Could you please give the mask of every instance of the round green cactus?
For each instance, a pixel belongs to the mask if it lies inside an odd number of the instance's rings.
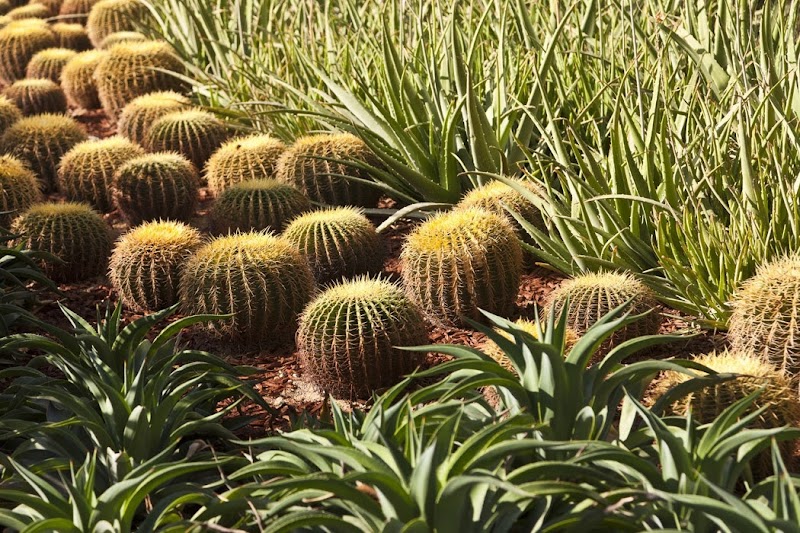
[[[109,118],[116,121],[125,105],[135,98],[147,93],[164,90],[180,90],[185,84],[171,72],[179,73],[183,71],[183,65],[166,43],[153,41],[119,44],[111,48],[106,56],[102,59],[95,72],[95,78],[101,103]]]
[[[233,318],[223,321],[215,321],[211,326],[241,341],[257,343],[278,341],[282,333],[292,332],[295,328],[297,316],[309,300],[314,289],[313,277],[307,261],[290,242],[267,233],[256,232],[230,235],[217,238],[203,246],[185,263],[180,282],[180,299],[186,312],[196,314],[232,314]]]
[[[162,218],[183,221],[188,220],[194,213],[197,202],[199,181],[196,169],[190,162],[178,154],[170,153],[154,153],[131,159],[119,167],[114,177],[113,193],[115,204],[131,225]]]
[[[112,190],[113,180],[116,172],[122,165],[135,158],[145,155],[144,149],[122,137],[116,136],[101,140],[86,141],[75,146],[64,155],[58,168],[58,182],[59,188],[69,200],[89,203],[102,212],[108,212],[114,209]]]
[[[357,208],[341,207],[310,212],[298,217],[291,222],[282,235],[308,257],[318,283],[365,274],[376,273],[382,270],[385,248],[373,225]]]
[[[22,113],[13,101],[10,100],[4,96],[0,96],[0,136],[9,127],[22,118]]]
[[[544,230],[545,226],[541,213],[535,205],[516,189],[498,180],[495,180],[472,190],[457,204],[457,208],[481,208],[502,216],[508,219],[517,230],[520,237],[527,234],[512,215],[507,211],[506,207],[516,212],[529,222],[539,229]],[[541,196],[544,191],[533,181],[521,179],[513,180],[535,194]]]
[[[137,21],[142,22],[148,17],[149,13],[145,5],[139,0],[102,0],[92,5],[87,22],[87,31],[92,44],[99,49],[104,39],[113,33],[123,31],[134,31]]]
[[[309,200],[299,191],[289,185],[270,179],[261,179],[242,182],[227,189],[221,194],[212,207],[211,214],[212,227],[219,233],[229,233],[237,229],[245,231],[269,229],[280,232],[290,220],[312,208]]]
[[[373,392],[396,384],[403,376],[412,372],[424,361],[424,354],[402,350],[397,347],[427,344],[427,333],[421,313],[398,286],[384,280],[361,278],[336,284],[315,298],[303,312],[297,334],[298,353],[302,365],[321,389],[337,397],[351,399],[369,397]]]
[[[133,309],[141,311],[156,311],[170,306],[178,302],[178,293],[181,269],[193,252],[202,245],[202,236],[198,230],[179,222],[165,221],[152,221],[137,227],[121,237],[116,244],[110,260],[109,278],[124,303]]]
[[[86,109],[97,109],[101,107],[97,88],[94,77],[96,69],[108,52],[92,50],[78,54],[66,64],[62,72],[62,87],[69,103],[79,108]]]
[[[66,116],[54,114],[43,114],[23,118],[10,126],[0,138],[0,147],[3,151],[24,161],[38,174],[43,190],[48,192],[54,189],[56,177],[57,166],[64,154],[77,144],[87,139],[87,134],[78,122]]]
[[[12,9],[5,15],[12,20],[39,19],[45,19],[50,17],[53,15],[49,8],[43,4],[34,3]]]
[[[81,24],[73,23],[56,23],[51,25],[51,29],[56,38],[59,47],[69,49],[76,52],[80,52],[93,49],[85,29]]]
[[[245,181],[267,179],[274,178],[277,160],[287,147],[283,142],[268,135],[261,134],[242,138],[233,139],[224,143],[209,159],[206,170],[206,176],[209,188],[213,194],[218,195],[231,186]]]
[[[58,282],[71,282],[84,280],[101,274],[105,271],[112,245],[110,229],[99,214],[91,209],[88,205],[75,203],[45,203],[34,205],[13,221],[12,233],[23,236],[19,239],[24,247],[33,250],[50,252],[62,262],[45,262],[42,267],[46,275]]]
[[[52,32],[44,22],[40,21],[33,22],[25,21],[12,23],[0,30],[0,81],[4,84],[9,85],[25,77],[26,67],[33,56],[39,51],[57,46],[57,42]]]
[[[228,137],[228,128],[224,123],[210,113],[198,110],[188,110],[170,113],[159,118],[153,122],[147,133],[145,145],[150,151],[170,151],[180,153],[188,159],[200,170],[204,168],[206,162]]]
[[[371,182],[369,174],[359,168],[334,161],[353,161],[378,167],[378,161],[361,139],[349,134],[310,135],[299,139],[279,158],[276,171],[278,179],[295,186],[302,191],[313,201],[331,205],[345,205],[367,207],[374,207],[381,194],[377,188],[341,176],[348,176]]]
[[[500,315],[509,315],[513,310],[519,285],[522,265],[522,252],[520,243],[513,228],[505,218],[481,209],[463,209],[437,215],[420,225],[408,238],[401,253],[403,282],[409,295],[421,308],[429,321],[444,325],[466,325],[464,318],[482,320],[479,308]]]
[[[59,11],[59,15],[74,18],[82,19],[88,16],[94,5],[100,1],[98,0],[64,0]]]
[[[26,78],[47,79],[60,84],[61,74],[66,63],[76,56],[77,52],[73,50],[65,48],[49,48],[36,53],[29,62],[26,69]]]
[[[99,48],[104,50],[108,50],[115,45],[124,43],[141,42],[148,40],[146,36],[138,32],[132,31],[122,31],[113,33],[104,38]]]
[[[11,156],[0,155],[0,227],[7,228],[15,217],[41,199],[41,195],[38,182],[34,173],[21,161]]]
[[[49,79],[24,79],[16,82],[10,86],[4,91],[4,95],[9,99],[27,116],[48,113],[67,113],[67,102],[64,92],[60,86]]]
[[[118,133],[141,145],[145,144],[147,132],[156,120],[170,113],[189,109],[191,105],[190,100],[176,92],[167,91],[153,92],[136,98],[125,106],[118,122]]]

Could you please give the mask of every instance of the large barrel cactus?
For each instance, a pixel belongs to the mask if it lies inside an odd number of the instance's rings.
[[[51,30],[56,38],[57,44],[60,48],[70,49],[76,52],[91,50],[92,46],[85,29],[81,24],[61,22],[63,23],[56,23],[51,25]]]
[[[118,123],[118,133],[141,145],[145,145],[146,135],[153,122],[165,115],[174,112],[189,109],[191,105],[189,99],[175,92],[169,91],[153,92],[136,98],[126,105],[123,110]]]
[[[36,53],[31,59],[26,68],[26,77],[30,78],[47,79],[57,84],[60,83],[62,71],[66,64],[78,54],[75,50],[64,48],[49,48]]]
[[[544,222],[540,210],[518,190],[503,182],[496,180],[468,192],[456,206],[460,208],[482,208],[507,218],[517,230],[519,235],[523,237],[526,233],[513,216],[508,212],[506,208],[513,210],[537,228],[544,229]],[[514,179],[516,183],[524,187],[533,193],[541,196],[544,192],[534,181],[520,179]]]
[[[38,182],[35,175],[22,161],[10,156],[2,155],[0,159],[0,227],[8,229],[13,219],[32,205],[41,199],[41,195]]]
[[[264,134],[230,140],[223,144],[209,159],[206,170],[206,176],[209,189],[217,196],[230,186],[246,181],[270,179],[275,178],[275,173],[277,161],[286,148],[284,142]]]
[[[212,155],[228,137],[228,128],[224,123],[210,113],[198,110],[190,110],[170,113],[156,120],[149,129],[146,138],[146,147],[151,151],[170,151],[180,153],[188,159],[200,170],[204,168],[207,161]]]
[[[92,43],[96,48],[100,48],[103,41],[110,34],[121,31],[132,31],[136,29],[136,24],[145,20],[149,13],[145,5],[139,0],[100,0],[91,6],[87,22],[87,32]],[[75,10],[85,11],[85,4],[83,5],[76,5]]]
[[[221,233],[227,233],[237,229],[245,231],[269,229],[280,232],[290,220],[312,208],[310,202],[300,191],[289,185],[270,179],[260,179],[239,183],[226,189],[216,200],[211,211],[211,219],[214,230]]]
[[[45,23],[30,23],[26,21],[21,21],[16,23],[12,23],[0,30],[0,82],[9,85],[16,81],[25,77],[27,65],[33,56],[39,51],[57,46],[57,42],[52,32]]]
[[[67,113],[67,102],[64,92],[60,86],[49,79],[24,79],[16,82],[4,90],[4,95],[9,99],[27,116],[49,113]]]
[[[108,52],[92,50],[78,54],[66,64],[62,72],[62,87],[69,103],[77,107],[85,109],[97,109],[101,107],[94,75],[97,68]]]

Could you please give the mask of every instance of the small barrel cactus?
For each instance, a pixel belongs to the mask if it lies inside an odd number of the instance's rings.
[[[49,79],[24,79],[16,82],[4,90],[4,96],[13,101],[25,116],[36,115],[47,113],[67,113],[67,102],[64,92],[60,86]]]
[[[55,83],[60,83],[62,71],[67,62],[76,56],[77,52],[73,50],[65,48],[49,48],[36,53],[29,62],[26,69],[26,78],[48,79]]]
[[[57,42],[52,32],[45,23],[40,24],[23,21],[18,23],[12,23],[0,30],[0,82],[9,85],[16,81],[25,77],[26,69],[29,61],[39,51],[57,46]]]
[[[19,160],[10,156],[2,155],[0,159],[0,227],[8,228],[13,219],[41,199],[41,195],[38,182],[34,173],[23,163]]]
[[[379,162],[362,140],[350,134],[326,134],[300,138],[282,155],[278,162],[276,171],[278,179],[295,186],[302,191],[313,201],[331,205],[346,205],[366,207],[374,207],[381,194],[377,188],[354,180],[347,180],[345,176],[371,181],[369,174],[360,168],[335,161],[350,161],[377,166]]]
[[[87,31],[92,44],[99,49],[104,39],[113,33],[121,31],[134,31],[137,21],[144,21],[149,13],[145,5],[139,0],[100,0],[91,7],[87,22]]]
[[[86,51],[92,49],[92,47],[85,29],[81,24],[73,23],[57,23],[51,25],[51,29],[56,38],[59,47],[69,49],[78,52]]]
[[[99,214],[85,204],[73,203],[45,203],[33,205],[12,223],[12,232],[22,236],[20,240],[26,249],[49,252],[62,262],[45,262],[42,267],[46,275],[58,282],[71,282],[84,280],[104,273],[112,247],[112,239],[110,229]]]
[[[99,48],[106,51],[115,45],[125,43],[148,41],[147,37],[138,32],[132,31],[122,31],[113,33],[104,38]]]
[[[116,172],[121,166],[132,159],[145,155],[144,149],[122,137],[115,136],[103,140],[87,141],[77,145],[64,155],[58,168],[58,185],[69,200],[89,203],[102,212],[108,212],[114,209],[112,191],[113,180]]]
[[[75,17],[80,17],[84,18],[88,16],[93,6],[101,0],[64,0],[59,11],[60,16]]]
[[[198,110],[177,111],[165,115],[153,122],[147,133],[145,146],[151,151],[168,151],[177,152],[183,155],[193,163],[199,170],[203,169],[208,159],[228,137],[228,128],[224,123],[210,113]]]
[[[602,317],[630,300],[628,312],[635,315],[649,312],[645,317],[614,332],[598,349],[598,355],[602,355],[623,342],[637,337],[657,334],[663,319],[656,309],[657,304],[654,295],[646,286],[629,274],[610,272],[582,274],[562,282],[560,286],[549,295],[546,310],[547,314],[554,313],[556,318],[560,317],[562,312],[567,312],[567,323],[578,335],[582,335]]]
[[[506,183],[496,180],[468,192],[457,205],[458,208],[482,208],[507,218],[517,230],[520,237],[527,234],[516,220],[506,209],[507,207],[519,214],[526,220],[539,229],[544,229],[544,222],[539,209],[520,192]],[[533,193],[541,196],[543,192],[535,182],[529,180],[515,179],[515,181],[529,190]]]
[[[189,99],[175,92],[169,91],[153,92],[136,98],[125,106],[118,122],[118,133],[141,145],[145,144],[146,135],[153,122],[167,114],[178,111],[190,109],[191,105]]]
[[[796,304],[800,299],[800,255],[793,255],[775,260],[760,266],[755,275],[744,282],[734,295],[731,302],[732,315],[729,321],[728,337],[734,350],[756,354],[770,361],[784,371],[794,374],[800,372],[800,307]]]
[[[9,154],[19,158],[28,164],[33,171],[38,175],[42,188],[46,192],[53,190],[55,185],[57,166],[64,154],[80,142],[87,140],[87,135],[81,125],[71,118],[63,115],[51,114],[45,114],[22,118],[7,129],[0,139],[0,149]]]
[[[170,306],[178,302],[178,293],[181,269],[191,255],[202,243],[202,236],[198,230],[179,222],[165,221],[152,221],[139,226],[122,236],[116,244],[111,257],[109,277],[112,284],[125,304],[133,309],[141,311],[156,311]]]
[[[312,208],[309,200],[299,191],[289,185],[270,179],[261,179],[239,183],[225,190],[214,203],[211,212],[212,226],[216,232],[227,233],[239,229],[244,231],[269,229],[280,232],[290,220]]]
[[[47,6],[38,3],[34,3],[14,8],[5,15],[12,20],[39,19],[45,19],[51,17],[53,14]]]
[[[251,180],[271,179],[275,177],[275,172],[277,160],[287,147],[283,142],[268,135],[263,134],[230,140],[223,144],[209,159],[206,170],[206,176],[209,188],[213,194],[217,195],[221,193],[227,188],[238,183]]]
[[[116,121],[125,105],[135,98],[149,92],[165,90],[179,90],[185,84],[171,72],[182,72],[183,67],[182,63],[166,43],[154,41],[120,44],[111,48],[95,70],[95,78],[101,103],[109,118]]]
[[[420,225],[408,238],[401,253],[403,282],[409,295],[421,308],[429,321],[444,325],[466,325],[464,318],[482,320],[479,309],[506,316],[512,312],[518,291],[522,265],[522,252],[520,243],[513,228],[505,218],[481,209],[464,209],[437,215]]]
[[[8,128],[22,118],[22,113],[15,103],[4,96],[0,96],[0,136]]]
[[[365,274],[376,273],[382,270],[385,248],[373,225],[357,208],[347,207],[340,207],[309,212],[294,219],[284,231],[283,236],[298,247],[308,258],[318,283]]]
[[[29,5],[38,4],[45,6],[48,9],[49,13],[48,17],[50,17],[58,15],[62,4],[63,0],[30,0]]]
[[[414,371],[424,360],[424,353],[401,350],[397,347],[421,345],[427,343],[427,331],[420,311],[395,284],[379,279],[360,278],[335,284],[310,302],[301,316],[297,337],[298,354],[302,365],[320,388],[340,398],[366,398],[375,391],[394,385],[405,375]]]
[[[209,314],[234,314],[231,319],[214,322],[211,326],[241,341],[256,343],[278,341],[281,334],[294,331],[297,317],[311,297],[314,287],[313,277],[307,261],[290,242],[267,233],[254,232],[219,237],[202,246],[185,264],[180,281],[180,299],[186,313]]]
[[[107,52],[95,50],[91,50],[78,54],[66,64],[62,72],[62,87],[69,103],[79,108],[86,109],[97,109],[101,106],[94,74],[99,64],[107,54]]]
[[[131,159],[119,167],[114,177],[113,193],[115,204],[130,224],[138,224],[142,222],[163,218],[184,221],[189,219],[194,213],[197,202],[199,181],[196,169],[190,162],[178,154],[170,153],[154,153]]]

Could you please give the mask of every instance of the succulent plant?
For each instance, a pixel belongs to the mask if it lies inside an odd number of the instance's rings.
[[[153,92],[136,98],[125,106],[118,122],[118,133],[141,145],[145,144],[146,136],[152,123],[163,116],[172,112],[189,109],[191,105],[189,99],[176,92],[168,91]]]
[[[42,4],[34,3],[14,8],[5,15],[12,20],[37,19],[45,19],[51,17],[52,13],[48,7]]]
[[[22,118],[22,114],[16,104],[4,96],[0,96],[0,136],[10,126]]]
[[[616,331],[601,345],[597,352],[601,356],[620,343],[637,337],[657,334],[663,319],[656,309],[657,304],[653,294],[646,286],[629,274],[612,272],[582,274],[562,282],[560,286],[549,295],[546,310],[547,314],[553,313],[559,317],[567,304],[567,323],[578,335],[582,335],[603,316],[630,300],[628,311],[634,315],[650,312],[643,318]]]
[[[8,128],[0,138],[0,149],[8,154],[15,156],[27,163],[38,176],[43,190],[46,192],[54,190],[57,166],[64,154],[77,144],[87,139],[87,135],[81,125],[71,118],[63,115],[53,114],[43,114],[23,118],[18,121]]]
[[[147,41],[148,40],[146,36],[138,32],[132,31],[119,31],[111,34],[104,38],[98,49],[108,50],[115,45],[124,43],[139,42]]]
[[[34,173],[21,161],[13,157],[5,155],[0,155],[0,227],[7,228],[15,217],[41,199],[41,195],[38,182]]]
[[[62,262],[44,262],[43,271],[53,280],[59,282],[68,282],[79,281],[99,275],[105,271],[112,244],[110,229],[99,214],[85,204],[73,203],[43,203],[34,205],[14,220],[11,228],[13,233],[23,236],[19,239],[27,249],[50,252]]]
[[[39,51],[57,46],[57,42],[53,33],[43,21],[30,22],[25,20],[7,25],[0,32],[0,81],[7,85],[25,77],[26,67],[33,56]]]
[[[178,154],[170,153],[156,153],[140,156],[128,161],[119,167],[114,177],[113,194],[115,204],[131,225],[143,222],[162,218],[183,221],[193,216],[196,207],[199,181],[196,168],[187,160]]]
[[[228,233],[237,229],[245,231],[269,229],[280,232],[290,220],[312,208],[310,202],[300,191],[289,185],[270,179],[258,179],[239,183],[227,189],[218,197],[211,210],[212,226],[217,233]]]
[[[213,327],[241,341],[258,343],[279,341],[281,334],[294,331],[298,314],[310,299],[314,287],[313,278],[307,261],[290,242],[268,233],[252,232],[224,236],[214,239],[197,250],[185,263],[180,282],[180,299],[186,312],[201,314],[233,314],[231,319],[214,322]]]
[[[48,79],[56,83],[60,83],[61,74],[64,67],[68,61],[76,56],[77,52],[73,50],[65,48],[49,48],[36,53],[31,59],[26,68],[26,78]]]
[[[509,185],[498,180],[494,180],[480,187],[474,189],[465,195],[457,205],[458,208],[482,208],[507,218],[517,230],[519,235],[526,235],[526,233],[504,206],[506,206],[516,212],[539,229],[544,229],[544,222],[539,209],[517,190]],[[531,180],[515,179],[515,181],[535,194],[541,195],[543,192],[539,186]]]
[[[515,372],[511,361],[500,347],[494,342],[487,338],[481,347],[481,351],[496,361],[508,371]],[[541,339],[542,332],[537,322],[524,318],[519,318],[513,323],[518,327],[530,335],[535,339]],[[578,335],[571,329],[567,329],[567,333],[565,337],[565,355],[569,351],[578,339]],[[495,327],[495,331],[504,337],[510,339],[514,339],[511,335]]]
[[[329,288],[308,304],[300,319],[297,335],[298,354],[303,368],[320,388],[340,398],[368,398],[374,391],[396,384],[401,377],[414,371],[424,360],[424,354],[401,350],[396,347],[421,345],[427,343],[427,333],[421,313],[398,286],[381,279],[360,278],[339,283]]]
[[[59,11],[60,16],[76,17],[81,16],[85,17],[88,16],[92,8],[100,0],[64,0]]]
[[[100,0],[91,7],[87,22],[87,32],[92,43],[96,48],[100,48],[103,40],[112,33],[123,31],[134,31],[137,21],[144,21],[149,14],[145,5],[139,0]]]
[[[67,102],[64,92],[60,86],[49,79],[24,79],[15,82],[4,91],[4,95],[13,102],[22,112],[26,116],[48,113],[67,113]]]
[[[338,279],[379,272],[382,268],[385,255],[385,248],[373,225],[357,208],[347,207],[339,207],[310,212],[293,219],[282,235],[307,256],[317,281],[321,283]]]
[[[505,218],[481,209],[464,209],[436,215],[415,229],[409,236],[401,253],[403,282],[411,299],[417,303],[431,322],[444,325],[466,325],[464,318],[482,320],[479,308],[500,315],[509,315],[513,309],[519,285],[522,262],[521,246],[513,228]]]
[[[6,15],[10,10],[14,7],[9,0],[0,0],[0,16]]]
[[[48,9],[49,13],[48,17],[58,15],[62,4],[64,0],[30,0],[29,5],[38,4],[45,6]]]
[[[227,188],[238,183],[251,180],[270,179],[275,177],[276,164],[279,157],[285,151],[286,146],[283,142],[268,135],[259,134],[241,138],[236,138],[226,142],[214,153],[208,161],[206,173],[209,188],[213,194],[217,195],[221,193]]]
[[[51,25],[51,29],[56,38],[59,47],[69,49],[78,52],[86,51],[92,49],[92,46],[85,29],[81,24],[73,23],[63,23],[56,23]]]
[[[154,41],[145,42],[118,44],[111,48],[95,70],[95,78],[101,103],[109,118],[116,121],[125,105],[138,96],[156,91],[167,90],[179,90],[185,84],[170,72],[182,72],[183,67],[181,62],[166,43]],[[99,5],[110,0],[103,0]]]
[[[338,163],[333,160],[362,162],[374,166],[378,166],[378,161],[362,140],[350,134],[327,134],[302,137],[286,150],[277,163],[276,173],[279,180],[292,184],[302,191],[313,201],[333,205],[346,205],[368,207],[374,207],[381,194],[378,189],[357,181],[347,179],[341,176],[355,177],[362,180],[371,181],[369,174],[365,171],[354,166]]]
[[[107,52],[95,50],[79,53],[65,65],[62,74],[62,87],[69,103],[79,108],[86,109],[97,109],[101,107],[94,75],[95,71]]]
[[[730,304],[732,311],[728,326],[728,337],[735,351],[753,353],[764,358],[784,371],[796,374],[800,369],[800,308],[797,303],[800,292],[800,255],[790,255],[762,265],[754,276],[744,282],[734,295]]]
[[[144,149],[128,140],[118,136],[114,136],[103,140],[86,141],[76,145],[64,155],[58,168],[58,185],[69,200],[89,203],[101,212],[108,212],[114,209],[112,189],[115,173],[121,166],[132,159],[145,155]]]
[[[204,168],[206,162],[228,137],[228,128],[224,123],[210,113],[198,110],[187,110],[174,112],[164,115],[153,122],[147,133],[145,145],[150,151],[171,151],[180,153],[188,159],[200,170]]]
[[[171,306],[179,301],[178,294],[181,269],[191,255],[202,243],[202,236],[198,230],[179,222],[165,221],[152,221],[144,224],[133,229],[121,237],[116,244],[111,256],[109,276],[112,284],[125,304],[135,310],[144,311],[155,311]]]

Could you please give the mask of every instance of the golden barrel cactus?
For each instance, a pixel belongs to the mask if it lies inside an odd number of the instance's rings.
[[[252,136],[236,138],[226,142],[215,152],[207,162],[206,175],[209,189],[217,196],[230,186],[246,181],[270,179],[275,177],[277,160],[286,149],[286,145],[281,141],[268,135],[258,134]]]

